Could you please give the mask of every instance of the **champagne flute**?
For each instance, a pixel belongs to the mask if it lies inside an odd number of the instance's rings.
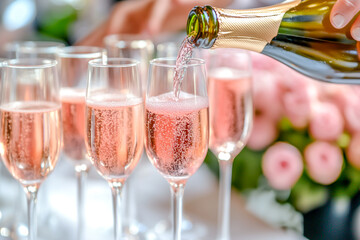
[[[0,134],[0,151],[4,164],[14,178],[20,182],[26,192],[28,208],[28,239],[32,240],[36,239],[36,209],[37,195],[40,185],[44,180],[53,170],[57,162],[61,146],[62,137],[61,124],[61,105],[59,95],[59,86],[57,68],[57,62],[52,60],[30,59],[4,61],[1,89],[0,108],[1,126],[2,130]],[[25,96],[18,91],[22,84],[28,80],[32,85],[32,90],[29,94]]]
[[[57,51],[61,48],[65,46],[62,42],[50,41],[14,41],[6,44],[4,49],[7,58],[12,59],[35,59],[39,58],[55,60]],[[39,220],[39,224],[44,225],[49,223],[47,217],[51,210],[49,207],[49,189],[52,181],[46,181],[42,186],[42,194],[38,200],[43,202],[40,206],[41,210],[41,214],[38,216]],[[25,225],[24,220],[22,212],[23,213],[25,209],[17,207],[14,221],[15,223],[14,231],[16,235],[20,237],[27,233],[22,230]],[[17,90],[19,94],[23,94],[24,96],[31,95],[33,85],[29,79],[24,79],[25,81],[19,84]],[[22,188],[17,183],[16,187],[12,188],[15,193],[15,189],[17,194],[21,194]],[[14,206],[19,204],[17,203],[23,201],[19,197],[17,201],[12,201]],[[44,226],[42,229],[49,229],[50,225],[45,228]],[[5,177],[9,177],[6,174]],[[58,163],[61,164],[61,161]]]
[[[16,190],[18,188],[16,180],[11,177],[10,173],[6,170],[4,164],[0,159],[0,226],[1,224],[0,239],[3,238],[7,239],[12,233],[11,226],[13,221],[14,215],[15,204],[12,202],[13,198],[9,197],[9,192],[8,192],[10,188]],[[0,58],[0,84],[1,82],[2,74],[4,62],[7,59]],[[12,191],[17,193],[19,191]]]
[[[196,172],[202,163],[206,155],[208,148],[208,101],[206,89],[205,68],[205,61],[198,59],[190,59],[188,63],[183,66],[184,74],[181,86],[179,97],[175,97],[175,93],[173,90],[173,80],[175,69],[176,58],[161,58],[150,61],[150,74],[148,84],[145,107],[146,111],[145,116],[145,143],[146,151],[151,162],[166,180],[169,182],[172,195],[173,223],[172,236],[166,239],[181,240],[182,210],[182,201],[185,185],[190,176]]]
[[[143,35],[135,34],[112,34],[114,35],[109,35],[104,38],[104,44],[109,57],[131,58],[140,61],[139,66],[140,76],[142,83],[142,92],[145,97],[148,69],[148,63],[153,57],[155,48],[153,43],[150,39]],[[148,238],[146,237],[147,231],[147,227],[137,219],[137,212],[136,199],[132,185],[134,184],[130,177],[124,187],[123,192],[123,202],[124,226],[126,226],[128,232],[141,239]],[[145,153],[144,155],[141,159],[145,158]]]
[[[91,161],[97,171],[109,184],[111,188],[113,197],[114,231],[114,239],[118,240],[126,237],[122,227],[122,220],[120,213],[121,192],[125,182],[134,169],[140,159],[143,149],[143,97],[139,72],[139,62],[133,59],[119,58],[111,58],[106,61],[99,59],[93,60],[89,62],[89,77],[87,86],[86,101],[86,137],[85,139],[87,151]]]
[[[205,236],[208,231],[205,225],[198,221],[194,221],[185,211],[182,218],[182,239],[200,239]],[[173,41],[165,41],[167,42],[162,42],[156,45],[156,54],[157,58],[175,58],[178,56],[180,45],[181,47],[181,42]],[[155,224],[154,231],[158,236],[166,236],[167,232],[171,231],[171,215],[169,215],[169,218],[164,219]],[[199,51],[196,47],[193,51],[193,56],[196,56],[198,58],[203,58],[203,51]]]
[[[105,57],[105,50],[97,47],[75,46],[73,47],[64,47],[58,51],[57,56],[59,64],[61,84],[61,92],[62,112],[63,134],[64,139],[63,144],[63,152],[68,159],[73,163],[76,174],[77,182],[77,219],[78,217],[77,238],[80,240],[84,238],[83,234],[84,224],[84,193],[85,183],[91,164],[86,153],[85,142],[85,98],[88,70],[88,62],[93,59]]]
[[[220,167],[219,197],[218,218],[218,240],[226,240],[230,239],[229,231],[230,219],[230,202],[231,190],[232,168],[234,158],[239,154],[245,145],[249,136],[252,124],[253,111],[252,100],[252,83],[251,62],[249,54],[245,51],[234,49],[216,49],[207,56],[208,78],[208,89],[210,105],[210,135],[209,148],[215,154],[218,159]]]

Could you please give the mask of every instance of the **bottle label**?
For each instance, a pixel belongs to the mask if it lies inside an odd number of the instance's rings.
[[[279,4],[261,8],[245,10],[232,10],[228,9],[214,8],[218,15],[219,23],[219,34],[212,48],[240,48],[258,52],[262,52],[265,46],[277,35],[283,16],[289,9],[298,5],[302,0],[288,0]]]

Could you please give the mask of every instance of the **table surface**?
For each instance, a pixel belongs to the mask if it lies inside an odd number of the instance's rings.
[[[54,171],[42,185],[39,192],[38,205],[38,234],[41,239],[53,240],[62,239],[76,239],[77,218],[76,209],[76,180],[72,164],[63,157]],[[160,239],[153,234],[155,230],[159,231],[159,222],[169,219],[170,209],[170,189],[168,183],[144,157],[130,179],[128,188],[133,189],[133,194],[130,200],[133,204],[130,212],[146,227],[148,239]],[[216,178],[204,164],[190,179],[185,187],[184,204],[184,216],[192,222],[195,229],[189,233],[197,233],[195,237],[184,234],[183,239],[194,239],[198,240],[205,239],[215,239],[216,233],[216,223],[218,196],[218,183]],[[110,186],[91,168],[86,184],[84,211],[85,211],[85,240],[112,239],[113,223],[112,202]],[[291,232],[286,232],[280,229],[275,229],[254,216],[245,209],[245,203],[239,192],[233,189],[231,199],[231,222],[230,226],[232,239],[259,240],[298,240],[304,238]],[[6,210],[12,211],[13,227],[19,232],[23,231],[26,224],[26,204],[25,195],[18,185],[19,195],[13,194],[15,200],[11,202],[12,208],[6,206]],[[186,223],[185,227],[192,226]],[[0,184],[0,188],[5,184]],[[11,195],[7,194],[9,199]]]

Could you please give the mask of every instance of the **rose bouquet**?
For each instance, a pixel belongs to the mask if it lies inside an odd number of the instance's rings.
[[[253,83],[254,117],[252,132],[247,145],[234,161],[232,185],[244,194],[247,199],[247,208],[260,217],[278,226],[291,228],[301,231],[302,214],[322,205],[331,198],[352,198],[360,189],[360,87],[349,85],[339,85],[319,82],[304,76],[268,57],[258,54],[253,54]],[[211,169],[218,173],[217,159],[209,152],[206,162]],[[277,214],[270,212],[275,210]]]

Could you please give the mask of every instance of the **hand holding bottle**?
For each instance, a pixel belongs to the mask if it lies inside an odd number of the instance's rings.
[[[336,28],[342,28],[348,24],[360,10],[360,0],[338,0],[334,5],[330,14],[330,18],[332,25]],[[360,16],[358,16],[355,20],[351,28],[351,34],[354,39],[358,41],[360,41]]]

